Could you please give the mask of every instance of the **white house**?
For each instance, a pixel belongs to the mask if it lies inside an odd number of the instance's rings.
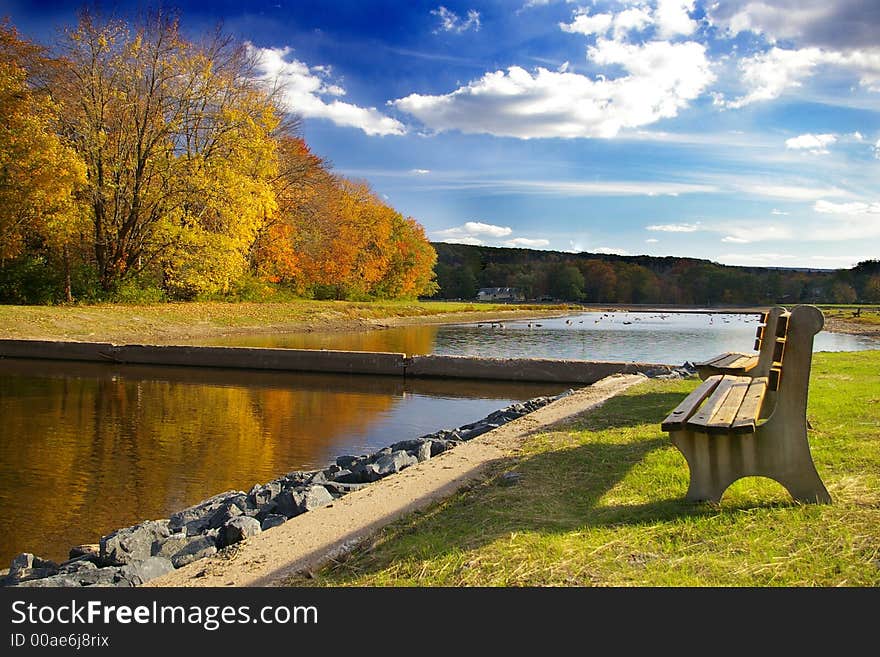
[[[522,294],[517,288],[509,287],[491,287],[487,288],[481,288],[478,292],[477,299],[481,301],[515,301],[524,299]]]

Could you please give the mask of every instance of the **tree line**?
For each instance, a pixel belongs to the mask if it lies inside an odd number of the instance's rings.
[[[439,287],[434,298],[455,299],[474,299],[481,287],[516,287],[526,300],[554,300],[596,303],[707,305],[743,305],[783,303],[880,303],[880,260],[867,260],[850,269],[829,271],[726,266],[706,260],[674,257],[630,256],[562,252],[438,243],[433,243],[438,255],[436,270]]]
[[[334,175],[329,164],[313,153],[299,134],[299,122],[281,108],[278,90],[259,78],[253,51],[220,30],[194,41],[184,37],[177,17],[158,11],[131,24],[81,11],[77,25],[67,28],[53,50],[24,39],[7,20],[0,24],[0,301],[14,304],[107,299],[153,300],[259,296],[279,289],[303,297],[345,299],[414,298],[436,292],[433,268],[437,255],[419,223],[387,206],[365,183]]]

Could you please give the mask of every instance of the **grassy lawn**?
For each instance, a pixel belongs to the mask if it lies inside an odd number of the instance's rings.
[[[842,319],[855,324],[870,327],[880,327],[880,305],[848,305],[834,304],[823,305],[817,305],[822,311],[826,318]],[[858,312],[858,317],[854,314]]]
[[[534,436],[522,452],[511,456],[480,483],[429,510],[386,527],[373,542],[308,578],[293,578],[286,583],[299,586],[711,586],[733,587],[880,586],[880,351],[852,353],[820,353],[814,357],[808,415],[812,427],[809,437],[816,466],[835,502],[831,505],[796,505],[781,486],[764,478],[738,480],[725,494],[720,505],[685,503],[688,475],[687,464],[659,427],[660,420],[698,383],[696,379],[681,381],[651,380],[606,403],[602,408],[556,431]],[[500,473],[513,470],[521,475],[517,483],[506,484]]]
[[[568,306],[490,304],[462,302],[358,302],[301,300],[281,303],[241,302],[237,303],[209,302],[166,303],[143,305],[109,304],[58,306],[26,306],[0,305],[0,339],[48,339],[123,342],[149,340],[161,342],[229,333],[291,332],[310,330],[354,330],[365,327],[376,321],[455,321],[478,318],[488,313],[498,316],[553,314],[565,310]]]

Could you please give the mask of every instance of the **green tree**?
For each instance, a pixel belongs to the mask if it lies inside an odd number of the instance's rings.
[[[583,291],[585,282],[584,277],[580,270],[572,264],[565,263],[561,263],[553,268],[549,281],[549,291],[552,296],[559,299],[573,301],[583,298]]]

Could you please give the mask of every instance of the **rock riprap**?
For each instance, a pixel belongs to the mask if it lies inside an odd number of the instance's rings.
[[[570,394],[570,390],[557,395],[539,397],[503,408],[476,422],[453,429],[445,429],[413,439],[400,441],[368,455],[344,455],[322,470],[289,473],[267,483],[254,485],[249,491],[228,490],[173,514],[167,519],[149,520],[133,526],[119,529],[101,538],[97,546],[87,545],[71,548],[68,560],[59,564],[28,553],[19,554],[12,561],[8,572],[0,581],[1,585],[33,587],[136,586],[282,524],[291,518],[332,503],[335,499],[439,454]]]

